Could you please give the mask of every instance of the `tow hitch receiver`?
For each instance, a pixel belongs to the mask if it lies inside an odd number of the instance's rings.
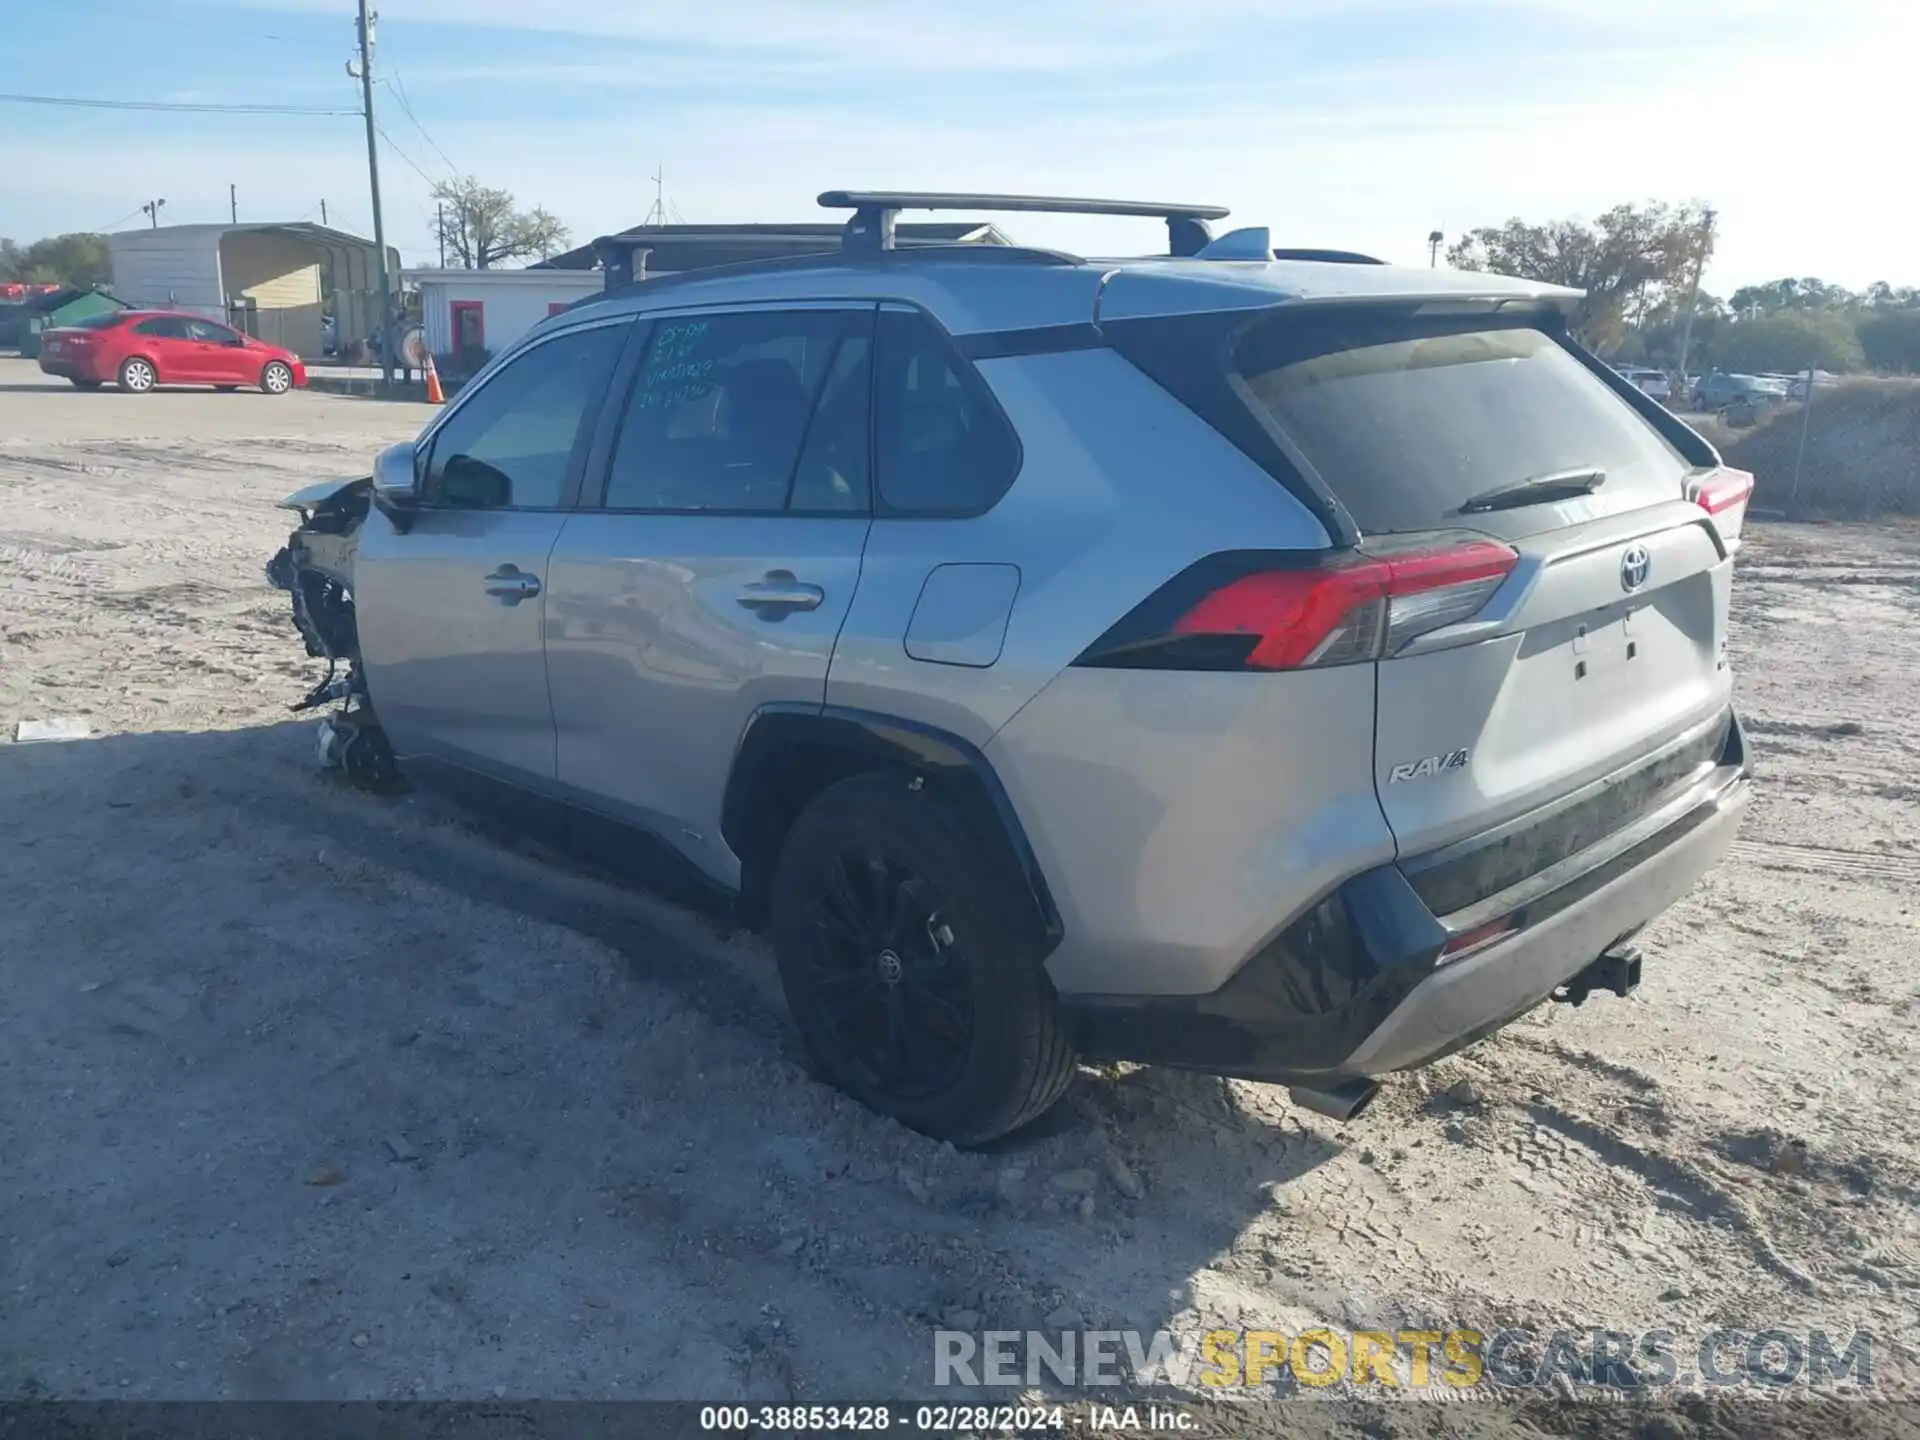
[[[1554,992],[1551,997],[1553,1001],[1578,1006],[1595,990],[1603,990],[1626,999],[1641,982],[1641,952],[1634,946],[1620,945],[1604,953]]]

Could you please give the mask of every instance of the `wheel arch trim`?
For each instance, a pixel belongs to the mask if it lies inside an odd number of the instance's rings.
[[[886,714],[846,707],[774,703],[756,709],[744,730],[729,771],[720,820],[721,836],[742,862],[743,894],[752,902],[755,869],[765,870],[770,859],[759,854],[764,838],[756,834],[755,802],[771,766],[794,744],[818,745],[917,773],[937,783],[982,828],[983,837],[1004,842],[1003,856],[1020,877],[1027,919],[1044,954],[1050,954],[1064,935],[1063,924],[1033,847],[1005,789],[984,752],[964,738],[934,726]]]

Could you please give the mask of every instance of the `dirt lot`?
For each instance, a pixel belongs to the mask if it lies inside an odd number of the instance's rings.
[[[86,716],[96,738],[0,750],[0,1396],[844,1398],[929,1392],[935,1325],[974,1329],[1088,1322],[1120,1328],[1554,1326],[1873,1330],[1881,1386],[1920,1376],[1920,1085],[1913,1065],[1920,940],[1920,529],[1761,526],[1745,551],[1734,639],[1762,784],[1736,855],[1648,934],[1646,981],[1635,1000],[1549,1008],[1424,1076],[1394,1082],[1364,1120],[1344,1129],[1292,1108],[1277,1089],[1142,1070],[1086,1074],[1055,1123],[979,1156],[933,1146],[809,1083],[796,1063],[765,952],[653,897],[520,847],[435,797],[368,798],[321,776],[286,708],[315,674],[259,571],[288,526],[272,500],[418,429],[424,409],[313,395],[78,394],[0,361],[0,731],[40,716]]]

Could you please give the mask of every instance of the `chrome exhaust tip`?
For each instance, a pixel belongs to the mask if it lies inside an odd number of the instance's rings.
[[[1301,1086],[1290,1087],[1289,1096],[1293,1103],[1305,1109],[1341,1122],[1357,1119],[1370,1104],[1380,1089],[1379,1082],[1361,1077],[1324,1088]]]

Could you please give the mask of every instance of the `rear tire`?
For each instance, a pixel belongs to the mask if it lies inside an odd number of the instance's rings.
[[[773,878],[771,902],[773,936],[785,997],[820,1077],[884,1114],[933,1137],[974,1146],[1007,1133],[1040,1116],[1062,1096],[1074,1075],[1075,1057],[1039,952],[962,813],[902,774],[868,773],[842,781],[820,794],[792,825]]]
[[[151,362],[139,357],[130,357],[121,364],[118,373],[118,385],[121,390],[128,393],[143,394],[151,392],[157,386],[157,374]]]
[[[280,395],[287,393],[293,386],[293,375],[290,367],[282,361],[271,361],[262,369],[261,388],[265,394]]]

